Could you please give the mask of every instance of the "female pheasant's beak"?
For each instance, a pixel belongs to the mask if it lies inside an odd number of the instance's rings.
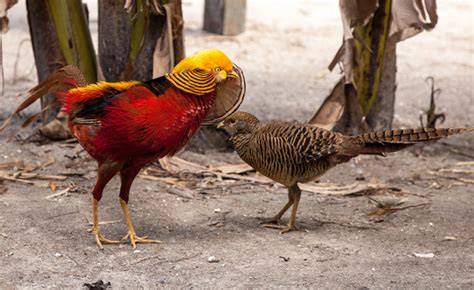
[[[226,127],[224,123],[224,121],[220,122],[217,126],[217,129],[224,129]]]

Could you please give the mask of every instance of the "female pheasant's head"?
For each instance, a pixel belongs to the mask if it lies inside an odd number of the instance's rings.
[[[233,64],[230,60],[222,51],[215,49],[209,49],[197,53],[184,59],[176,65],[171,74],[176,74],[193,71],[200,74],[202,76],[206,75],[212,77],[215,83],[218,83],[224,81],[229,77],[239,78],[238,77],[237,73],[234,71]]]
[[[238,111],[240,112],[235,112],[230,115],[216,127],[219,129],[223,129],[232,136],[243,134],[248,134],[253,132],[256,130],[260,123],[259,119],[250,113]]]

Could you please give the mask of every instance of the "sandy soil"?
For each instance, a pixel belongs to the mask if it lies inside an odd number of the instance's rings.
[[[206,190],[196,190],[190,199],[171,194],[165,183],[137,178],[131,197],[131,212],[138,232],[164,241],[162,245],[139,245],[135,252],[128,244],[106,246],[105,251],[99,251],[87,230],[90,217],[90,190],[94,182],[94,162],[83,153],[72,159],[76,151],[74,144],[54,143],[41,145],[21,142],[15,137],[17,129],[13,126],[1,135],[0,163],[22,160],[28,164],[42,163],[54,156],[55,163],[38,171],[42,174],[82,173],[57,182],[59,192],[73,184],[77,190],[56,198],[45,198],[54,193],[47,185],[48,180],[36,181],[34,186],[5,181],[0,186],[0,288],[27,287],[75,288],[101,279],[117,288],[169,286],[198,287],[266,287],[289,286],[331,288],[474,288],[473,175],[446,173],[458,180],[432,176],[429,172],[442,168],[473,169],[455,166],[460,161],[472,161],[474,136],[468,135],[451,138],[441,143],[394,154],[386,158],[364,157],[358,161],[338,166],[320,181],[340,184],[365,183],[374,180],[402,189],[402,193],[381,193],[371,196],[378,200],[404,201],[403,206],[423,203],[427,205],[397,212],[378,223],[367,216],[375,207],[366,196],[328,196],[304,192],[298,216],[301,231],[282,235],[258,225],[258,218],[271,216],[287,201],[284,188],[245,183]],[[248,80],[248,94],[242,109],[251,111],[263,119],[308,120],[340,76],[325,69],[342,40],[337,1],[299,1],[290,6],[287,1],[249,0],[247,31],[236,37],[221,37],[201,32],[203,1],[184,1],[187,53],[207,47],[219,47],[244,69]],[[422,34],[399,45],[399,58],[396,125],[401,126],[417,126],[419,112],[428,105],[429,89],[424,79],[431,74],[443,91],[437,102],[440,110],[447,113],[446,126],[474,126],[474,57],[473,3],[467,1],[439,1],[440,23],[434,31]],[[13,109],[21,94],[36,83],[31,50],[27,41],[21,50],[16,76],[14,69],[19,43],[28,36],[23,3],[11,10],[11,30],[3,39],[6,82],[4,101],[0,109],[0,118],[6,117]],[[117,239],[126,232],[118,200],[119,179],[114,179],[108,186],[100,207],[101,219],[116,222],[102,226],[105,236]],[[198,163],[212,164],[240,161],[234,154],[214,152],[205,156],[186,151],[181,157]],[[415,254],[433,254],[432,258],[415,257]],[[93,32],[97,21],[91,8]],[[219,262],[208,263],[209,256],[215,256]],[[366,180],[355,181],[362,175]]]

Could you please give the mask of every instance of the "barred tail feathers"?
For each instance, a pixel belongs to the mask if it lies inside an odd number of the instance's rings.
[[[354,146],[347,146],[348,150],[353,150],[357,151],[350,153],[363,154],[371,154],[380,155],[401,150],[420,142],[427,142],[441,139],[452,135],[461,134],[474,131],[474,128],[441,128],[437,129],[433,128],[420,128],[418,129],[401,129],[372,132],[357,136],[349,137],[350,143]]]

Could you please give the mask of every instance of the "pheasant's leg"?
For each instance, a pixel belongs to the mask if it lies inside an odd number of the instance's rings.
[[[273,228],[275,227],[275,225],[279,226],[279,221],[281,218],[293,203],[294,201],[293,195],[291,190],[289,188],[288,191],[288,201],[285,205],[274,217],[262,220],[262,222],[260,222],[264,227]]]
[[[128,229],[128,233],[122,240],[130,239],[133,249],[135,249],[137,243],[162,243],[158,240],[147,239],[147,236],[143,237],[140,237],[136,234],[128,208],[129,193],[131,185],[134,179],[140,170],[140,168],[134,167],[125,167],[120,171],[121,177],[120,202]]]
[[[282,229],[281,234],[282,234],[299,229],[296,226],[296,216],[299,203],[301,195],[301,191],[297,184],[292,187],[292,191],[294,192],[294,201],[291,214],[290,219],[286,228]]]
[[[98,208],[98,204],[102,196],[103,191],[106,185],[115,174],[116,174],[122,165],[118,163],[104,162],[98,164],[98,174],[97,181],[93,190],[92,205],[92,227],[89,231],[94,235],[97,246],[101,249],[103,249],[102,243],[107,243],[112,244],[119,243],[119,241],[109,240],[102,236],[99,229]]]
[[[102,235],[99,230],[98,211],[98,200],[93,197],[92,198],[92,217],[93,223],[92,227],[89,231],[94,235],[97,246],[101,249],[103,249],[103,247],[102,243],[107,244],[116,244],[120,242],[118,241],[108,239],[103,236]]]

